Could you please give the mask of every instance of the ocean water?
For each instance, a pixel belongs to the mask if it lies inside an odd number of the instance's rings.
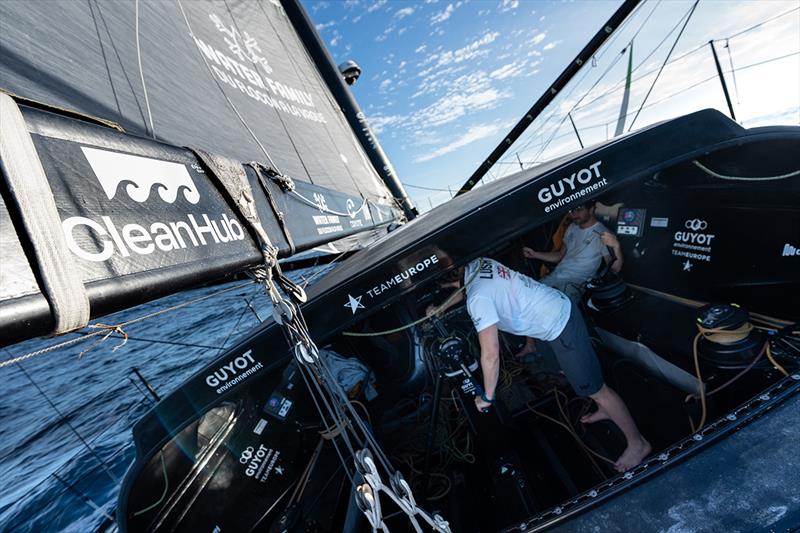
[[[116,501],[121,480],[134,455],[131,427],[155,403],[132,370],[135,366],[162,397],[179,387],[184,380],[221,354],[223,349],[272,314],[269,300],[260,285],[242,280],[174,295],[93,321],[105,324],[117,324],[230,288],[230,291],[124,328],[130,339],[123,345],[118,335],[97,343],[98,337],[49,352],[0,369],[0,381],[3,385],[0,411],[0,532],[113,531]],[[3,349],[0,359],[10,359],[78,336],[73,334],[54,339],[35,339]],[[317,279],[328,267],[290,272],[289,277],[295,280]]]

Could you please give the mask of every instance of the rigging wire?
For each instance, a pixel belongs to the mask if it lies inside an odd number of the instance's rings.
[[[157,139],[154,127],[153,118],[149,102],[148,94],[142,65],[142,61],[140,45],[139,18],[139,0],[135,0],[135,39],[139,72],[144,95],[150,128],[150,132],[154,140]]]
[[[65,424],[95,459],[99,462],[103,469],[113,482],[118,483],[120,482],[119,478],[113,474],[106,463],[64,415],[50,398],[27,371],[22,364],[17,366],[30,382],[56,413],[59,417],[59,421]]]
[[[624,77],[609,89],[596,97],[577,107],[576,110],[585,108],[620,89],[621,85],[626,81]],[[686,15],[685,13],[673,28],[647,57],[638,64],[633,70],[634,72],[641,68],[652,55],[668,38],[680,24]],[[669,60],[668,65],[681,60],[693,54],[706,48],[707,43],[702,43],[696,47],[676,57]],[[757,27],[765,23],[787,15],[800,9],[796,8],[769,19],[755,26],[739,32],[733,35],[740,35]],[[657,71],[659,67],[655,67],[632,79],[632,83],[638,81]],[[717,39],[713,39],[714,42],[726,42],[733,37],[729,36]]]
[[[795,8],[791,9],[756,24],[727,37],[726,40],[735,38],[745,33],[749,32],[762,26],[772,21],[787,15],[796,11],[800,10],[800,6]]]
[[[0,361],[0,368],[15,364],[26,360],[52,351],[61,348],[89,340],[100,335],[108,335],[106,328],[89,333],[77,332],[79,336],[73,338],[62,342],[51,345],[41,349],[8,359]],[[114,328],[121,328],[150,319],[155,317],[208,299],[218,295],[240,289],[257,282],[249,281],[238,285],[231,287],[164,309],[147,314],[140,317],[117,324]],[[13,355],[6,349],[7,354]]]
[[[738,89],[738,85],[735,74],[736,70],[733,65],[731,47],[728,39],[726,39],[724,47],[727,51],[729,59],[734,87],[735,88],[736,100],[737,104],[740,104]]]
[[[604,46],[604,49],[597,54],[596,58],[602,58],[608,50],[612,49],[612,45],[622,33],[622,31],[627,24],[632,21],[636,12],[644,6],[646,2],[642,2],[634,10],[623,22]],[[561,101],[567,101],[572,94],[591,73],[591,69],[587,69],[584,74],[563,97],[559,95]],[[516,150],[519,152],[528,147],[537,137],[535,132],[531,132],[527,142]],[[656,5],[640,26],[634,36],[638,34],[647,22],[662,0],[658,0]],[[559,110],[556,106],[539,129],[543,130]],[[510,154],[504,157],[502,161],[506,160],[512,156]]]
[[[639,115],[663,71],[671,55],[681,38],[700,0],[695,0],[695,1],[681,29],[667,55],[653,82],[645,96],[639,109],[633,119],[628,129],[628,133],[631,131]]]
[[[674,92],[659,99],[651,102],[645,105],[644,109],[648,109],[697,87],[714,80],[718,79],[718,75],[713,75],[689,86]],[[797,55],[800,55],[800,51],[776,57],[750,64],[737,68],[737,71],[740,71]],[[606,121],[588,125],[581,127],[582,130],[601,128],[616,122],[617,117],[608,117]],[[568,132],[556,136],[553,140],[556,140],[573,136],[572,132]],[[539,161],[524,161],[524,163],[531,164]],[[632,115],[635,112],[631,111],[625,117]]]

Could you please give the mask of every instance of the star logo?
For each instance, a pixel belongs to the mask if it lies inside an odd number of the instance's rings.
[[[277,475],[283,475],[284,471],[284,470],[281,466],[277,466],[274,470]]]
[[[691,270],[694,265],[691,261],[687,259],[683,264],[683,271],[691,271]]]
[[[358,309],[363,309],[364,305],[361,302],[363,295],[359,296],[355,299],[352,295],[348,294],[348,303],[344,304],[344,307],[349,307],[354,315]]]

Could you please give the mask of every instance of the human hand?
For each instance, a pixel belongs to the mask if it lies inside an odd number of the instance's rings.
[[[492,404],[483,400],[480,396],[475,396],[474,400],[476,407],[479,412],[484,413],[488,412]]]
[[[614,234],[607,231],[603,231],[605,232],[600,233],[600,237],[604,245],[608,246],[612,248],[616,248],[619,247],[619,242],[617,238]]]
[[[522,252],[524,257],[530,259],[535,259],[536,253],[532,248],[526,247],[522,247]]]

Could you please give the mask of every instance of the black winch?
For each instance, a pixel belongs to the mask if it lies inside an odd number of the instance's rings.
[[[700,308],[697,313],[697,324],[702,334],[698,344],[699,357],[706,363],[720,369],[739,369],[749,366],[758,355],[764,344],[764,335],[750,325],[748,311],[736,304],[709,304]]]

